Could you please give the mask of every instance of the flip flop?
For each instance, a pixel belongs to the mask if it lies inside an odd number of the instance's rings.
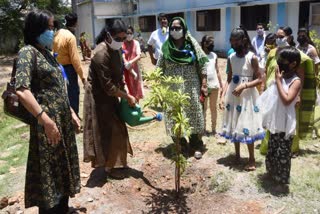
[[[245,167],[245,171],[255,171],[256,170],[256,166],[254,165],[249,165],[249,164]]]

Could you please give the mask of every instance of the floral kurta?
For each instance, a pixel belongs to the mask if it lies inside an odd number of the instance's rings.
[[[187,64],[179,64],[165,59],[161,53],[157,63],[157,67],[161,69],[164,75],[171,76],[179,76],[184,79],[184,83],[178,88],[174,88],[175,91],[181,89],[183,93],[187,93],[190,97],[190,106],[184,110],[187,118],[189,118],[189,123],[192,128],[192,134],[203,134],[204,130],[204,126],[203,105],[200,101],[200,93],[201,85],[200,74],[206,74],[206,67],[204,66],[200,67],[199,65],[195,63],[191,65]],[[170,132],[172,131],[173,121],[165,115],[166,119],[165,121],[167,133],[170,135],[174,135]]]
[[[79,166],[77,149],[74,128],[71,122],[72,120],[70,107],[63,77],[60,69],[57,63],[49,51],[44,51],[43,54],[31,46],[26,46],[20,50],[17,64],[16,85],[17,88],[26,88],[32,91],[37,101],[50,118],[57,124],[61,137],[61,141],[56,145],[49,144],[45,133],[44,127],[35,121],[30,127],[30,137],[29,152],[27,166],[25,192],[25,207],[38,206],[44,208],[51,208],[58,204],[62,197],[71,197],[80,191],[80,185]],[[34,66],[35,61],[34,56],[35,52],[37,56],[36,60],[37,64]]]

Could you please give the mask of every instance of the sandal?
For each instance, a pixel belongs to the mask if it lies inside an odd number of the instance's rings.
[[[245,171],[255,171],[256,169],[255,162],[253,165],[249,163],[249,164],[245,166]]]

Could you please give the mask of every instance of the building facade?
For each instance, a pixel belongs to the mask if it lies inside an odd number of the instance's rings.
[[[297,29],[303,27],[316,30],[320,36],[320,1],[284,0],[181,0],[79,0],[77,9],[79,18],[79,32],[87,32],[91,38],[92,45],[94,45],[94,39],[99,33],[107,21],[111,19],[119,18],[123,20],[134,27],[136,31],[140,32],[145,40],[148,39],[152,31],[158,27],[157,17],[159,13],[166,13],[171,18],[175,16],[180,16],[184,18],[192,35],[200,42],[203,35],[212,35],[215,39],[215,49],[221,51],[225,51],[229,49],[229,37],[232,29],[242,24],[247,29],[251,39],[256,35],[255,27],[257,23],[271,24],[269,30],[273,32],[280,26],[290,26],[293,30],[293,34],[296,39]]]

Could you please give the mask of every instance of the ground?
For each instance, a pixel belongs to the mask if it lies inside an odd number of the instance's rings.
[[[192,213],[196,214],[209,213],[243,214],[258,213],[320,213],[320,143],[316,140],[302,142],[300,156],[292,160],[292,167],[290,193],[283,194],[274,190],[274,184],[264,176],[265,171],[264,156],[259,154],[259,141],[256,145],[257,170],[253,172],[244,172],[244,167],[247,161],[248,154],[245,146],[241,147],[242,158],[240,165],[233,165],[234,146],[230,143],[223,145],[217,144],[217,139],[213,136],[204,136],[204,140],[207,150],[199,161],[189,156],[187,168],[181,179],[182,192],[178,198],[174,192],[174,166],[172,162],[172,142],[170,137],[166,136],[163,122],[154,122],[141,130],[129,129],[130,140],[135,155],[127,157],[130,168],[123,171],[127,178],[117,180],[107,178],[102,169],[92,169],[90,164],[82,162],[82,135],[77,136],[80,159],[82,188],[80,193],[70,200],[70,205],[79,213]],[[27,152],[28,128],[5,116],[0,111],[0,199],[7,196],[13,205],[8,206],[1,210],[0,213],[37,213],[37,208],[24,209],[23,194],[25,167]],[[147,72],[153,69],[148,56],[141,59],[141,68]],[[3,58],[0,65],[0,76],[4,73],[4,68],[10,71],[10,58],[6,58],[9,63],[5,64]],[[219,69],[224,75],[226,59],[219,59]],[[87,72],[89,63],[82,63]],[[219,112],[219,122],[221,119],[221,112]],[[83,99],[83,90],[80,97]]]

